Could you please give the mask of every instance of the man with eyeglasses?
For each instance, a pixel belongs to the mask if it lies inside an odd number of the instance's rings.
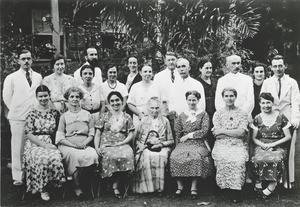
[[[296,80],[290,77],[285,72],[286,68],[285,62],[283,56],[279,55],[275,55],[271,61],[271,68],[274,74],[273,76],[265,80],[263,84],[261,89],[261,93],[266,92],[271,93],[274,98],[274,102],[273,109],[278,110],[280,113],[285,115],[289,120],[295,130],[298,131],[300,120],[300,96],[298,84]],[[295,131],[293,134],[290,152],[290,159],[289,163],[290,169],[290,183],[294,182],[294,158],[296,135]]]
[[[4,81],[3,90],[3,100],[5,104],[9,110],[7,119],[9,119],[11,132],[12,136],[11,141],[12,171],[12,179],[14,180],[13,185],[23,185],[22,158],[24,143],[24,136],[23,129],[25,124],[25,120],[27,115],[32,107],[37,104],[37,100],[35,97],[35,92],[36,88],[40,85],[42,80],[42,76],[38,73],[31,69],[32,62],[33,64],[32,57],[30,51],[23,49],[18,54],[18,62],[20,66],[19,70],[7,76]]]

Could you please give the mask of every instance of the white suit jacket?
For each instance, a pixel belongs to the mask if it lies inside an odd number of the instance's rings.
[[[35,72],[31,70],[32,85],[30,87],[23,70],[24,69],[19,69],[19,70],[7,76],[4,81],[3,90],[3,98],[4,102],[9,110],[8,119],[15,120],[25,120],[28,113],[33,106],[37,104],[37,101],[35,93],[36,88],[41,84],[42,78],[40,74]]]

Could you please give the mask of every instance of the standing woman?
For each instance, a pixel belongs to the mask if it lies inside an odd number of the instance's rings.
[[[236,203],[241,201],[241,190],[245,180],[246,163],[249,157],[246,142],[247,135],[246,134],[248,122],[247,119],[247,115],[240,109],[235,106],[235,100],[238,95],[236,89],[227,87],[223,89],[221,94],[225,103],[225,107],[215,112],[213,119],[214,126],[212,131],[216,139],[215,145],[212,151],[212,157],[214,161],[216,169],[216,181],[218,186],[222,189],[230,189],[231,193],[231,202]]]
[[[182,178],[187,177],[192,178],[191,190],[190,192],[192,197],[196,197],[198,193],[197,188],[197,179],[200,177],[205,179],[212,174],[213,170],[213,161],[210,154],[210,150],[208,145],[206,141],[206,136],[208,132],[209,128],[209,118],[208,114],[204,111],[197,108],[199,100],[201,97],[200,93],[196,91],[189,91],[185,94],[186,100],[189,108],[186,112],[181,113],[175,123],[175,129],[176,141],[177,145],[171,154],[170,158],[171,170],[171,175],[176,178],[177,184],[177,191],[175,192],[175,196],[180,196],[182,193],[184,187]]]
[[[153,82],[152,80],[153,74],[152,68],[149,66],[143,66],[141,70],[142,81],[139,82],[133,85],[129,93],[129,95],[127,103],[129,108],[133,113],[133,122],[135,126],[138,126],[140,120],[146,115],[147,115],[147,101],[152,97],[158,97],[162,101],[161,96],[157,87]]]
[[[53,74],[46,76],[43,80],[43,84],[47,86],[50,89],[51,93],[51,100],[55,107],[61,114],[68,110],[66,103],[66,101],[64,97],[64,94],[67,89],[75,85],[75,81],[73,77],[69,75],[64,74],[66,63],[65,57],[59,54],[54,56],[53,57],[50,61],[50,67],[53,68]]]
[[[40,192],[42,200],[46,201],[50,200],[50,196],[46,188],[48,184],[52,184],[57,187],[60,187],[65,180],[64,168],[62,162],[62,158],[60,153],[56,146],[52,144],[52,138],[55,133],[59,116],[59,112],[49,106],[50,95],[50,91],[45,85],[39,85],[36,90],[36,97],[39,103],[36,107],[32,108],[27,117],[24,129],[26,139],[24,148],[23,161],[23,167],[26,173],[26,178],[27,192],[32,190],[32,193]]]
[[[287,150],[285,145],[284,145],[287,141],[291,140],[291,136],[289,128],[291,125],[288,120],[284,115],[279,113],[277,110],[273,110],[272,108],[274,101],[273,96],[269,93],[261,93],[260,98],[261,113],[255,117],[252,127],[253,129],[253,140],[256,145],[254,155],[252,158],[252,162],[254,165],[256,177],[256,182],[254,190],[259,192],[263,198],[268,197],[275,189],[277,185],[280,180],[284,180],[287,185],[287,181],[281,178],[285,178],[284,173],[285,168],[284,161],[287,157]],[[262,186],[262,182],[267,181],[268,185],[263,191]]]
[[[134,133],[134,128],[131,117],[129,115],[122,111],[123,97],[118,91],[114,91],[108,94],[108,102],[112,110],[110,110],[100,115],[100,117],[95,126],[96,132],[94,143],[96,151],[102,158],[102,172],[101,174],[102,178],[113,177],[113,183],[112,187],[116,198],[122,198],[119,189],[119,181],[121,174],[133,171],[133,151],[129,144],[132,141]]]
[[[69,105],[69,110],[63,114],[60,118],[58,129],[56,135],[56,144],[59,144],[58,148],[61,152],[68,176],[72,176],[75,184],[75,193],[78,198],[82,199],[84,195],[82,189],[82,176],[83,170],[87,167],[98,164],[98,156],[94,148],[88,146],[93,139],[95,134],[94,127],[93,119],[91,115],[88,111],[81,109],[80,105],[80,101],[83,97],[83,92],[77,87],[71,87],[65,92],[64,97],[68,101]]]
[[[199,80],[203,86],[205,95],[206,107],[205,111],[206,111],[209,116],[210,120],[210,126],[212,126],[212,120],[214,112],[216,111],[215,106],[215,96],[217,81],[218,80],[210,76],[212,76],[212,64],[210,60],[208,59],[201,59],[198,65],[199,70],[201,73]],[[207,139],[209,144],[211,148],[213,148],[215,140],[214,136],[212,135],[211,130],[209,130],[207,135]]]
[[[81,108],[85,110],[89,111],[93,118],[94,122],[99,119],[99,115],[104,112],[105,108],[105,102],[102,91],[101,84],[97,84],[92,82],[95,75],[94,71],[94,67],[90,65],[85,65],[81,67],[80,71],[80,75],[83,81],[82,85],[77,86],[84,92],[83,100],[82,98],[81,104]]]

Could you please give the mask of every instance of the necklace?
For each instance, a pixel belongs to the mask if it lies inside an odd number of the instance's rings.
[[[108,82],[110,81],[107,81],[109,88],[114,89],[116,88],[117,84],[117,82],[115,82],[114,86],[110,86],[112,85]]]

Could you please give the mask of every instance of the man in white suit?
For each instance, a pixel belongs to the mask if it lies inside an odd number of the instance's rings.
[[[37,104],[35,93],[36,88],[40,85],[42,80],[42,76],[31,69],[32,62],[32,57],[30,51],[26,50],[21,50],[18,56],[18,62],[20,65],[20,69],[17,71],[7,76],[4,81],[3,90],[3,98],[4,102],[9,110],[8,117],[10,124],[11,132],[12,136],[11,141],[12,165],[12,177],[14,181],[13,185],[21,185],[23,176],[22,169],[22,158],[24,143],[24,138],[23,129],[25,124],[25,120],[28,113],[31,109],[33,105]]]
[[[271,93],[274,98],[274,102],[273,109],[277,110],[288,118],[294,129],[298,129],[300,120],[300,109],[299,111],[300,99],[299,88],[297,82],[292,78],[285,74],[286,67],[283,56],[277,55],[273,57],[271,62],[272,66],[272,70],[275,74],[273,76],[265,80],[263,84],[261,89],[261,93],[263,92],[267,92]],[[296,137],[296,132],[293,135],[290,152],[291,152],[290,157],[290,182],[294,182],[294,156]]]

